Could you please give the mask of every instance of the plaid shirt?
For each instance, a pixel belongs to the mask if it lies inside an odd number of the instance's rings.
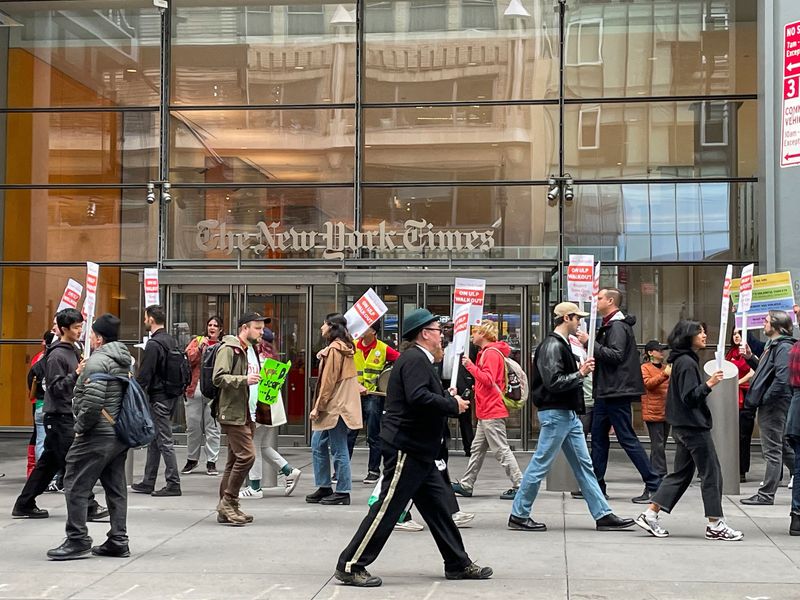
[[[800,341],[794,344],[791,349],[789,355],[789,385],[793,388],[800,388]]]

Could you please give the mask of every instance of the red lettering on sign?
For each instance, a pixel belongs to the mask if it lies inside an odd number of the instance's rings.
[[[483,290],[475,290],[459,288],[456,288],[454,294],[454,301],[458,304],[469,304],[482,305],[484,300],[484,294]]]
[[[159,288],[158,287],[158,279],[154,278],[148,278],[144,280],[144,284],[146,288],[150,290]]]
[[[354,306],[360,317],[368,324],[373,323],[378,317],[378,312],[366,298],[361,298]]]

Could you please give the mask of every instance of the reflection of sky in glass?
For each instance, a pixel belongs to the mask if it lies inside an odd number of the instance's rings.
[[[647,194],[647,187],[639,185],[622,185],[620,190],[622,195],[623,213],[621,216],[623,223],[623,231],[626,233],[649,232],[650,228],[649,223],[649,208]]]

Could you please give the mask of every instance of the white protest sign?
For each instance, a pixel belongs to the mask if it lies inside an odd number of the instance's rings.
[[[453,357],[453,365],[450,385],[451,389],[456,387],[457,377],[461,359],[466,350],[468,344],[470,304],[457,304],[454,306],[453,323],[453,339],[452,343],[456,350]]]
[[[83,286],[75,280],[70,278],[64,291],[56,312],[58,312],[66,308],[76,308],[83,291]]]
[[[570,255],[567,274],[568,296],[568,301],[577,302],[591,301],[593,290],[593,277],[594,255]]]
[[[730,292],[732,277],[732,265],[728,265],[723,285],[721,310],[720,317],[720,327],[717,348],[715,355],[717,370],[722,370],[722,365],[724,358],[725,339],[727,330],[730,299]]]
[[[743,268],[740,280],[739,291],[739,308],[743,316],[742,320],[741,347],[743,351],[746,347],[747,333],[747,312],[751,309],[753,294],[753,278],[754,264],[752,263]]]
[[[86,334],[91,328],[96,307],[97,287],[99,275],[99,265],[92,262],[87,262],[86,286],[85,284],[86,294],[83,306],[82,311],[85,320],[85,324],[82,333],[82,339],[85,339]],[[90,344],[85,344],[84,357],[88,359],[91,352]]]
[[[143,280],[145,299],[145,307],[161,304],[160,303],[158,269],[150,268],[145,268],[144,271]]]
[[[383,316],[388,310],[386,306],[371,287],[344,315],[347,322],[348,331],[353,338],[360,338],[370,325],[371,325]]]
[[[483,311],[486,280],[476,279],[456,278],[454,290],[454,312],[459,305],[467,305],[470,307],[469,312],[469,325],[479,325],[483,317]]]
[[[591,303],[589,331],[589,337],[587,349],[587,356],[591,358],[593,355],[596,335],[597,307],[598,302],[600,271],[601,263],[597,262],[594,268],[593,277],[593,285]]]

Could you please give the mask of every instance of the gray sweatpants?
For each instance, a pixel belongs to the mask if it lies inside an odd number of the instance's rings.
[[[187,460],[199,461],[201,453],[201,447],[205,448],[206,461],[216,463],[220,449],[220,426],[213,418],[211,414],[210,401],[202,395],[198,384],[193,397],[185,397],[185,407],[187,430]]]
[[[519,488],[522,478],[522,474],[515,457],[508,444],[505,419],[493,419],[483,420],[479,419],[471,449],[471,455],[465,472],[459,483],[466,490],[472,490],[479,472],[482,467],[487,451],[491,451],[494,456],[503,467],[514,488]]]

